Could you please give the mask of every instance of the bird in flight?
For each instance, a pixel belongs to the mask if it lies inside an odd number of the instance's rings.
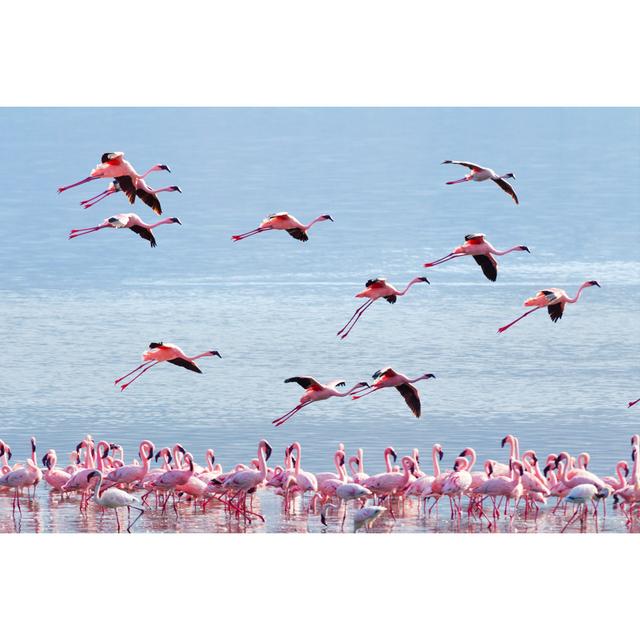
[[[595,281],[587,281],[582,284],[573,298],[570,298],[564,290],[556,288],[538,291],[536,295],[524,301],[524,306],[530,307],[534,308],[526,312],[510,323],[498,329],[498,333],[502,333],[528,315],[541,308],[547,308],[551,320],[555,323],[563,316],[564,309],[566,304],[572,304],[578,301],[582,291],[586,288],[594,286],[600,287],[599,282]]]
[[[99,225],[92,227],[81,229],[72,229],[69,235],[69,239],[71,239],[107,228],[127,228],[146,240],[150,242],[151,248],[157,245],[152,229],[164,224],[182,224],[178,217],[166,218],[154,224],[148,224],[135,214],[131,213],[129,214],[118,214],[106,219]]]
[[[442,258],[433,262],[425,263],[424,267],[429,268],[443,263],[458,257],[467,255],[471,255],[482,270],[485,276],[490,280],[496,282],[498,271],[498,265],[493,255],[501,256],[514,251],[525,251],[530,253],[529,248],[523,245],[519,245],[503,251],[498,250],[486,240],[485,234],[479,233],[466,235],[464,244],[453,249],[453,251]]]
[[[232,236],[232,240],[235,242],[260,233],[271,230],[284,230],[294,238],[303,242],[308,241],[307,231],[317,222],[329,220],[333,221],[332,217],[326,214],[318,216],[307,225],[304,224],[291,215],[286,212],[280,212],[272,215],[264,219],[258,228],[242,234]]]
[[[482,182],[491,179],[504,191],[513,199],[516,204],[520,204],[518,198],[513,188],[507,181],[509,179],[515,179],[514,173],[507,173],[503,175],[498,175],[494,170],[471,163],[463,161],[451,160],[445,160],[441,164],[455,164],[464,166],[470,169],[470,172],[461,179],[445,183],[449,185],[470,181]]]

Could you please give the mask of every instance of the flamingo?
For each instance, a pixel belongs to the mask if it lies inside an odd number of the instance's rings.
[[[364,472],[364,452],[362,448],[357,449],[357,455],[350,457],[348,462],[349,466],[352,476],[353,482],[359,484],[363,484],[364,482],[369,476],[368,474]],[[351,463],[355,463],[357,466],[355,470]]]
[[[143,481],[145,477],[149,472],[149,461],[154,455],[154,444],[149,440],[143,440],[139,446],[139,455],[142,465],[135,464],[125,465],[113,470],[107,475],[106,480],[111,484],[117,484],[132,485]]]
[[[292,480],[302,493],[303,497],[306,492],[316,493],[318,490],[318,481],[316,476],[312,473],[303,470],[301,466],[301,444],[297,441],[292,443],[288,449],[289,456],[292,456],[293,452],[295,451],[297,455],[291,460],[295,460],[293,469]]]
[[[57,459],[57,455],[55,449],[51,449],[43,456],[42,461],[46,468],[43,476],[45,480],[53,490],[62,492],[63,491],[62,487],[67,483],[71,476],[71,474],[67,471],[56,467]]]
[[[117,508],[126,507],[129,515],[128,521],[127,532],[131,533],[131,529],[144,513],[144,509],[138,505],[140,504],[140,499],[120,489],[113,487],[101,491],[103,480],[103,473],[99,470],[92,470],[88,478],[90,482],[95,477],[99,478],[95,484],[93,499],[95,503],[104,508],[113,509],[116,515],[117,527],[118,532],[120,532],[120,523]],[[130,511],[132,508],[140,512],[133,522],[130,521]]]
[[[12,503],[12,514],[15,514],[16,507],[21,514],[20,497],[20,491],[27,488],[27,496],[29,487],[33,487],[35,497],[35,488],[42,479],[43,474],[37,464],[36,455],[36,440],[33,436],[31,439],[31,458],[27,459],[24,467],[20,467],[0,476],[0,487],[6,487],[10,489],[14,489],[14,495]]]
[[[451,506],[451,516],[453,519],[454,509],[460,518],[461,512],[461,500],[462,496],[471,486],[473,478],[469,470],[470,464],[466,457],[459,456],[454,462],[453,471],[445,480],[442,487],[441,494],[449,497]],[[458,499],[456,504],[456,498]]]
[[[496,505],[496,497],[502,497],[506,498],[505,508],[504,513],[507,514],[509,503],[512,498],[516,502],[522,494],[523,490],[521,480],[524,470],[522,463],[510,458],[511,474],[509,477],[505,476],[491,477],[472,492],[485,497],[490,497],[494,505],[493,514],[495,518],[498,513],[498,509]],[[489,475],[493,476],[491,467],[489,465]]]
[[[403,456],[401,462],[402,472],[397,472],[393,471],[369,477],[364,485],[368,489],[377,496],[381,498],[388,497],[401,494],[402,492],[412,480],[415,469],[415,461],[409,456]]]
[[[498,250],[486,240],[485,234],[479,233],[465,235],[465,243],[453,249],[453,251],[445,256],[433,262],[424,263],[425,268],[433,267],[458,257],[462,257],[466,255],[471,255],[482,270],[484,275],[492,282],[496,282],[498,271],[498,264],[492,255],[502,256],[514,251],[525,251],[531,253],[527,246],[522,245],[518,245],[502,251]]]
[[[299,376],[286,379],[284,383],[296,383],[305,389],[305,392],[299,401],[298,405],[272,422],[276,427],[280,426],[306,405],[321,400],[325,400],[331,397],[345,397],[351,394],[357,389],[370,386],[365,382],[359,382],[346,392],[340,393],[336,388],[345,386],[346,382],[341,379],[332,380],[325,385],[321,384],[313,378],[306,376]]]
[[[105,228],[127,228],[149,242],[152,248],[157,245],[152,229],[164,224],[172,224],[176,223],[182,225],[178,217],[166,218],[154,224],[149,224],[143,221],[140,217],[133,213],[128,214],[118,214],[106,219],[100,224],[93,227],[78,229],[72,229],[69,234],[69,240],[98,231]]]
[[[587,502],[592,502],[595,514],[597,507],[597,501],[604,498],[608,497],[609,494],[608,489],[602,489],[590,484],[584,484],[575,486],[570,490],[565,499],[568,503],[579,505],[560,532],[564,532],[579,516],[584,526],[588,512]]]
[[[550,318],[555,323],[562,317],[565,305],[577,302],[583,289],[593,286],[601,287],[597,281],[593,280],[584,282],[580,287],[574,297],[570,298],[564,290],[556,288],[538,291],[533,298],[526,299],[523,306],[534,307],[531,311],[526,312],[510,323],[498,329],[498,333],[502,333],[528,315],[541,308],[547,307]]]
[[[387,282],[385,278],[379,277],[377,278],[368,280],[365,284],[366,289],[355,295],[356,298],[367,298],[367,301],[356,310],[350,319],[337,334],[342,339],[346,338],[366,310],[379,298],[383,298],[391,304],[395,304],[398,296],[404,296],[414,284],[421,282],[431,283],[426,277],[417,277],[411,280],[407,285],[404,290],[400,291]]]
[[[354,525],[354,534],[361,528],[364,527],[370,529],[374,521],[380,517],[387,509],[385,507],[377,506],[367,506],[357,510],[353,515]]]
[[[143,364],[116,380],[113,384],[117,384],[137,371],[143,368],[143,370],[128,382],[121,386],[121,391],[124,391],[129,385],[155,365],[165,361],[197,373],[203,373],[195,363],[195,360],[205,357],[211,357],[215,356],[222,357],[218,351],[213,350],[191,357],[187,356],[179,347],[173,344],[160,342],[153,342],[149,344],[149,349],[142,354]],[[151,360],[151,364],[147,363]]]
[[[141,176],[131,176],[127,175],[118,177],[115,181],[115,187],[113,184],[105,191],[91,199],[81,203],[85,209],[89,208],[101,200],[119,191],[123,191],[132,205],[136,196],[156,213],[162,215],[162,206],[156,194],[163,192],[177,192],[182,193],[181,187],[175,185],[154,189],[149,186]]]
[[[101,161],[91,172],[88,177],[78,182],[58,188],[59,193],[91,181],[102,178],[118,178],[122,176],[127,176],[143,178],[152,172],[164,170],[170,172],[168,165],[155,165],[143,174],[138,174],[130,163],[124,159],[124,153],[120,151],[117,152],[109,152],[102,154]]]
[[[260,233],[271,230],[282,230],[286,231],[294,238],[303,242],[308,241],[307,231],[317,222],[329,220],[333,222],[333,218],[326,214],[318,216],[307,225],[303,224],[293,216],[286,212],[281,212],[272,215],[264,219],[258,228],[242,234],[232,236],[232,240],[235,242]]]
[[[515,204],[519,204],[518,198],[512,186],[506,181],[509,179],[515,179],[514,173],[507,173],[499,176],[494,170],[471,163],[462,161],[452,160],[445,160],[440,164],[455,164],[465,166],[471,171],[461,179],[447,182],[448,185],[471,181],[481,182],[491,179],[514,200]]]
[[[375,381],[369,390],[364,392],[359,395],[355,395],[351,398],[356,400],[387,387],[395,387],[404,398],[406,403],[416,418],[419,418],[421,414],[421,404],[418,389],[411,384],[424,379],[435,378],[435,374],[427,373],[422,375],[414,379],[410,379],[403,374],[396,372],[389,366],[374,373],[372,377]]]

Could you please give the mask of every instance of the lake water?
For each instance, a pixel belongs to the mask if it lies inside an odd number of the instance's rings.
[[[4,355],[0,376],[1,438],[11,444],[16,461],[27,457],[30,435],[37,436],[40,455],[54,447],[62,459],[86,433],[123,444],[129,461],[143,436],[160,446],[181,442],[201,463],[209,446],[225,468],[254,456],[259,438],[268,438],[279,463],[284,447],[296,439],[303,445],[303,466],[311,471],[330,470],[338,441],[351,453],[363,446],[367,473],[383,470],[382,450],[391,444],[400,455],[420,447],[424,468],[432,443],[442,443],[447,468],[463,447],[474,446],[480,458],[506,459],[499,442],[508,432],[520,436],[521,450],[591,452],[593,472],[612,475],[616,461],[630,458],[629,437],[640,430],[640,405],[627,410],[627,402],[640,396],[637,317],[640,310],[639,224],[640,110],[631,109],[1,109],[2,128],[0,333]],[[165,162],[173,171],[150,174],[151,186],[179,185],[184,192],[160,194],[166,216],[179,216],[184,224],[159,227],[155,250],[128,230],[108,230],[67,241],[70,228],[88,227],[113,214],[134,211],[152,223],[157,216],[139,201],[132,208],[120,193],[85,211],[77,203],[105,189],[107,181],[96,181],[58,195],[55,188],[83,178],[109,150],[124,150],[138,171]],[[438,378],[419,383],[424,415],[416,421],[397,392],[388,389],[360,401],[333,399],[307,407],[278,430],[270,422],[296,404],[302,389],[282,382],[289,376],[311,375],[325,381],[339,376],[354,384],[387,364],[413,377],[432,371]],[[177,343],[190,355],[217,348],[224,358],[202,360],[203,376],[168,365],[159,365],[121,394],[112,381],[139,364],[140,354],[152,340]],[[489,283],[470,257],[424,271],[422,263],[445,255],[469,233],[481,231],[500,249],[525,243],[532,251],[503,256],[497,283]],[[495,330],[521,313],[523,300],[546,286],[566,288],[571,295],[584,280],[597,279],[603,288],[589,288],[556,325],[541,311],[499,336]],[[377,301],[344,342],[334,335],[356,309],[355,295],[369,278],[383,275],[400,288],[417,275],[428,275],[432,285],[417,285],[393,306]],[[336,220],[315,225],[306,244],[277,231],[232,244],[230,235],[253,229],[266,214],[285,210],[305,221],[327,212]],[[444,185],[465,175],[463,168],[439,163],[448,158],[468,159],[515,175],[520,207],[492,183]],[[55,527],[46,489],[38,488],[42,530],[84,530],[79,524]],[[10,500],[1,498],[0,519],[9,519]]]

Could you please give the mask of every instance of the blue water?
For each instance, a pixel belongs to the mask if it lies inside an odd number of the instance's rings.
[[[591,451],[593,471],[609,474],[618,459],[629,458],[629,436],[640,429],[640,406],[627,410],[627,402],[640,396],[637,317],[640,310],[639,281],[640,111],[632,109],[2,109],[0,281],[3,364],[0,374],[1,437],[11,444],[17,459],[26,457],[29,436],[36,435],[41,452],[54,446],[62,459],[85,434],[123,443],[129,459],[143,436],[160,446],[180,441],[202,462],[205,449],[212,446],[224,468],[254,456],[258,439],[267,437],[280,461],[283,447],[297,438],[303,445],[303,466],[314,471],[330,469],[337,442],[344,442],[349,452],[364,446],[367,472],[382,470],[382,449],[392,444],[401,455],[419,446],[425,462],[434,441],[444,445],[446,466],[464,446],[474,446],[480,457],[506,458],[499,441],[510,431],[539,453]],[[106,188],[106,181],[94,182],[57,195],[56,187],[82,179],[108,150],[124,150],[138,171],[166,162],[173,171],[149,176],[151,186],[179,185],[184,192],[160,194],[166,216],[179,216],[184,224],[159,227],[155,249],[127,230],[106,230],[69,242],[67,232],[131,210],[154,223],[155,213],[137,201],[133,209],[119,193],[85,212],[77,202]],[[270,421],[296,404],[302,389],[282,383],[286,377],[307,374],[324,381],[340,376],[354,384],[387,364],[411,376],[433,371],[438,379],[420,383],[424,416],[416,421],[394,389],[357,401],[333,399],[306,408],[279,430]],[[121,394],[112,381],[137,365],[150,340],[178,343],[190,355],[217,348],[224,359],[202,360],[203,375],[160,364]],[[526,243],[532,254],[515,253],[501,258],[498,283],[488,282],[470,257],[424,271],[421,263],[446,255],[467,233],[482,231],[499,249]],[[401,288],[415,275],[428,275],[432,286],[418,285],[394,306],[377,301],[344,342],[334,336],[356,308],[354,296],[369,278],[382,275]],[[541,311],[499,336],[495,330],[521,313],[524,298],[552,285],[573,292],[586,279],[597,279],[603,288],[588,289],[556,325]],[[279,231],[233,243],[229,236],[254,228],[266,214],[285,210],[305,221],[325,212],[336,221],[317,224],[304,245]],[[439,164],[447,158],[471,160],[515,175],[520,207],[491,183],[445,186],[445,181],[463,177],[463,168]]]

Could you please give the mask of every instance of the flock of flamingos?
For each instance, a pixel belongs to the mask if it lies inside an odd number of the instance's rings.
[[[127,509],[127,532],[148,509],[155,508],[166,514],[170,505],[177,519],[181,501],[205,512],[211,503],[246,524],[265,519],[252,506],[255,492],[269,489],[282,497],[285,514],[297,509],[319,515],[323,526],[328,527],[333,510],[340,528],[344,528],[348,503],[352,503],[353,530],[370,527],[383,514],[394,519],[403,512],[406,501],[416,500],[427,518],[442,498],[447,498],[451,520],[475,519],[494,531],[500,518],[511,520],[524,509],[524,517],[537,516],[540,506],[555,498],[554,512],[561,508],[568,517],[562,532],[578,521],[584,529],[590,514],[596,521],[610,496],[630,527],[640,517],[640,435],[631,437],[630,461],[622,460],[616,464],[614,475],[602,478],[589,471],[589,453],[582,453],[575,458],[567,452],[547,455],[543,466],[533,449],[520,453],[518,438],[508,434],[501,442],[511,448],[506,461],[486,460],[478,470],[475,450],[468,446],[455,458],[451,469],[441,469],[442,446],[432,445],[432,474],[422,471],[418,449],[401,457],[397,467],[397,454],[391,446],[384,450],[385,472],[369,476],[365,471],[363,449],[347,459],[343,444],[334,453],[335,470],[315,474],[302,469],[302,447],[298,441],[285,448],[282,465],[268,466],[273,450],[266,440],[259,441],[256,458],[224,471],[209,448],[204,467],[179,444],[159,449],[148,439],[139,444],[138,459],[126,465],[122,445],[86,436],[71,454],[70,464],[59,468],[56,450],[50,449],[38,461],[35,438],[31,439],[32,456],[23,463],[11,465],[11,448],[0,439],[0,493],[12,493],[12,516],[20,515],[23,492],[31,501],[41,480],[64,499],[73,494],[78,495],[81,513],[90,508],[114,511],[118,531],[122,530],[118,508]],[[294,376],[284,381],[300,385],[305,391],[296,407],[272,421],[277,428],[310,403],[334,397],[360,398],[385,388],[396,387],[414,416],[421,416],[420,394],[414,383],[436,377],[429,373],[410,378],[388,366],[374,373],[372,384],[363,381],[342,392],[347,382],[339,379],[323,384],[308,376]],[[153,190],[144,180],[151,172],[170,171],[168,165],[156,165],[139,175],[121,152],[104,153],[100,163],[84,180],[59,188],[59,192],[105,177],[111,181],[107,189],[80,204],[85,208],[121,191],[132,205],[137,197],[157,214],[163,214],[157,193],[181,190],[176,185]],[[142,355],[143,363],[114,382],[123,390],[158,363],[167,362],[202,374],[196,360],[221,355],[214,349],[189,357],[176,345],[153,341]],[[466,235],[465,242],[438,260],[423,264],[426,269],[463,256],[472,256],[488,280],[496,281],[499,269],[494,256],[530,251],[524,244],[500,252],[481,233]],[[381,277],[369,279],[357,297],[365,300],[336,335],[345,340],[367,309],[380,297],[393,304],[416,284],[430,282],[425,276],[412,279],[403,290],[396,288]],[[600,285],[593,279],[581,284],[573,298],[557,287],[541,290],[523,303],[531,309],[497,331],[501,333],[535,311],[546,307],[553,323],[562,318],[566,305],[576,303],[584,289]],[[108,228],[128,228],[155,247],[154,229],[165,224],[182,224],[175,216],[150,225],[132,213],[111,216],[96,226],[71,230],[70,239]],[[334,218],[322,214],[306,225],[287,213],[277,213],[263,220],[256,229],[231,237],[234,242],[271,230],[281,230],[306,243],[311,226]],[[519,204],[518,197],[510,183],[513,173],[499,175],[491,169],[461,161],[444,161],[469,168],[469,174],[446,184],[491,180]]]

